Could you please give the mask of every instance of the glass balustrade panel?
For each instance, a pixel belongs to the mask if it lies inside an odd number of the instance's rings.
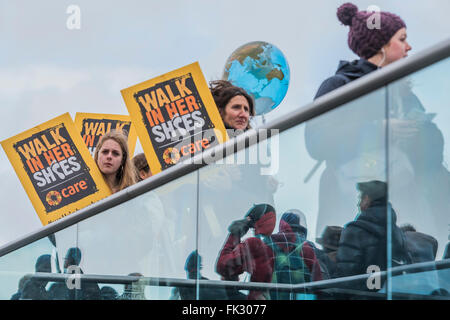
[[[169,278],[186,279],[185,260],[189,253],[196,249],[197,173],[194,172],[110,209],[78,224],[78,246],[83,253],[84,261],[83,272],[87,274],[121,276],[140,276],[156,278]],[[178,289],[171,287],[154,285],[150,286],[142,286],[138,283],[134,285],[122,285],[117,289],[118,299],[169,299],[178,297]]]
[[[366,235],[356,220],[371,220],[375,205],[376,223],[375,228],[384,228],[386,221],[387,206],[386,199],[374,199],[371,207],[361,210],[361,188],[380,188],[386,190],[386,103],[385,89],[383,88],[281,133],[204,168],[200,169],[199,200],[199,253],[202,259],[201,276],[214,280],[238,280],[244,282],[305,283],[347,276],[367,274],[369,266],[376,262],[383,266],[387,262],[379,263],[373,250],[370,256],[364,256]],[[299,290],[295,292],[242,290],[205,290],[203,299],[217,294],[230,299],[242,298],[249,294],[251,298],[270,297],[274,299],[315,299],[363,297],[378,290],[368,288],[365,280],[347,285],[344,289],[357,289],[357,293],[337,295],[326,291],[313,293],[306,290]],[[371,240],[386,253],[386,246],[382,239]],[[300,258],[293,258],[285,252],[301,251]],[[339,241],[342,233],[346,236],[343,243]],[[385,298],[385,294],[377,294],[377,298]],[[355,258],[355,250],[359,253]]]
[[[422,295],[439,298],[450,298],[450,266],[436,267],[449,257],[450,223],[450,174],[449,170],[450,156],[450,110],[447,105],[450,98],[450,81],[448,75],[450,71],[450,58],[440,62],[388,85],[389,121],[389,136],[388,155],[393,165],[389,172],[389,199],[395,211],[395,225],[391,233],[393,266],[409,263],[424,263],[429,265],[403,275],[392,275],[392,298],[396,299],[396,293]]]

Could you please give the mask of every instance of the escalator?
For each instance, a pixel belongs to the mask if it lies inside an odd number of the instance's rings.
[[[242,297],[252,290],[275,289],[291,293],[292,299],[450,299],[450,261],[448,244],[450,235],[450,176],[448,164],[450,160],[450,81],[450,39],[427,50],[388,66],[334,91],[297,110],[293,113],[251,130],[226,143],[115,194],[0,248],[0,299],[11,299],[18,291],[23,299],[130,299],[165,300],[182,298],[182,292],[188,292],[192,299],[227,299]],[[274,284],[249,282],[249,274],[243,273],[234,281],[224,281],[216,271],[217,258],[228,234],[227,228],[234,221],[242,218],[255,203],[269,203],[276,209],[276,233],[283,213],[293,209],[302,211],[307,229],[307,239],[323,250],[318,240],[328,225],[344,228],[358,217],[358,183],[372,180],[385,181],[388,187],[388,201],[394,210],[386,208],[386,269],[380,268],[380,273],[338,274],[323,276],[320,281],[297,284]],[[403,232],[414,238],[426,238],[436,245],[431,249],[432,257],[418,254],[406,265],[398,266],[393,263],[397,249],[392,225],[415,231]],[[37,285],[23,295],[24,285],[31,280]],[[351,283],[368,286],[370,281],[376,288],[365,290]],[[418,107],[408,109],[412,98],[419,101]],[[188,274],[193,265],[197,271],[195,278]]]

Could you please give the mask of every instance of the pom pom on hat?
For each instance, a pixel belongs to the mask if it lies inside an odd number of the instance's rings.
[[[374,13],[369,11],[358,11],[357,6],[351,3],[345,3],[338,8],[337,12],[337,16],[340,22],[349,27],[348,42],[350,49],[360,57],[365,59],[369,59],[380,51],[383,46],[387,44],[395,33],[402,28],[406,27],[404,21],[398,16],[392,13],[381,11],[377,13],[379,16],[380,26],[376,28],[369,28],[368,21]]]
[[[337,12],[337,16],[340,22],[347,26],[351,26],[352,24],[352,20],[356,15],[358,11],[358,7],[355,5],[351,3],[345,3],[339,7]]]

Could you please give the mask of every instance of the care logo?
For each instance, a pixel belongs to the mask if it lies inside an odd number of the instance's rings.
[[[166,164],[175,164],[179,161],[180,157],[180,153],[179,153],[178,149],[170,147],[166,149],[163,154],[163,158]]]
[[[62,198],[61,194],[57,191],[51,191],[47,193],[46,198],[47,203],[51,206],[56,206],[60,204],[62,200]]]

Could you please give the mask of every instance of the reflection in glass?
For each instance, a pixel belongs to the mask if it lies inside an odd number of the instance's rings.
[[[305,130],[305,143],[308,154],[320,164],[324,162],[325,168],[321,175],[318,193],[319,203],[316,231],[320,234],[327,225],[342,226],[354,218],[356,210],[355,200],[357,196],[356,183],[373,180],[386,181],[385,122],[386,117],[385,96],[385,89],[380,89],[307,122]]]
[[[450,59],[446,59],[406,78],[398,80],[388,86],[389,105],[389,156],[394,157],[398,154],[403,155],[403,162],[397,161],[389,173],[389,199],[397,209],[399,223],[402,227],[408,248],[414,263],[432,262],[444,259],[444,251],[449,239],[450,214],[450,174],[448,169],[450,129],[448,122],[450,115],[448,107],[444,102],[449,100],[449,84],[447,75],[450,70]],[[450,271],[448,267],[440,270],[425,268],[421,272],[392,277],[392,291],[441,296],[450,296]]]
[[[50,235],[25,246],[0,258],[0,283],[2,284],[0,290],[0,299],[4,300],[13,299],[17,300],[22,299],[44,300],[53,299],[52,293],[49,289],[55,282],[33,278],[35,272],[59,274],[63,271],[61,260],[65,257],[60,257],[59,253],[58,244],[55,239],[63,232]],[[63,231],[67,235],[71,234],[72,238],[75,239],[75,235],[74,228],[68,228]]]
[[[450,269],[440,260],[449,259],[450,175],[448,169],[450,129],[448,122],[450,111],[442,102],[449,101],[448,90],[448,80],[437,75],[450,74],[449,59],[440,63],[283,132],[278,136],[259,143],[158,188],[0,258],[0,299],[180,299],[184,300],[268,298],[273,299],[362,299],[407,297],[448,297],[450,289]],[[285,291],[278,289],[241,290],[224,288],[187,287],[145,286],[142,282],[118,284],[82,283],[80,289],[72,290],[63,282],[31,278],[35,271],[57,275],[70,273],[72,267],[85,274],[172,278],[194,280],[228,280],[277,284],[299,284],[389,270],[387,280],[350,282],[333,286],[345,291]],[[407,272],[395,273],[395,267],[406,267]],[[260,154],[268,155],[269,163],[260,161]],[[420,262],[420,268],[410,269]],[[263,171],[269,165],[273,170]]]
[[[82,250],[84,257],[84,265],[83,269],[86,273],[102,275],[119,275],[138,274],[148,277],[159,277],[184,278],[184,257],[196,247],[196,174],[195,172],[142,195],[80,223],[78,231],[78,247]],[[150,299],[169,299],[171,289],[167,287],[147,286],[145,290],[145,298]],[[119,296],[124,294],[122,285],[118,292]]]

